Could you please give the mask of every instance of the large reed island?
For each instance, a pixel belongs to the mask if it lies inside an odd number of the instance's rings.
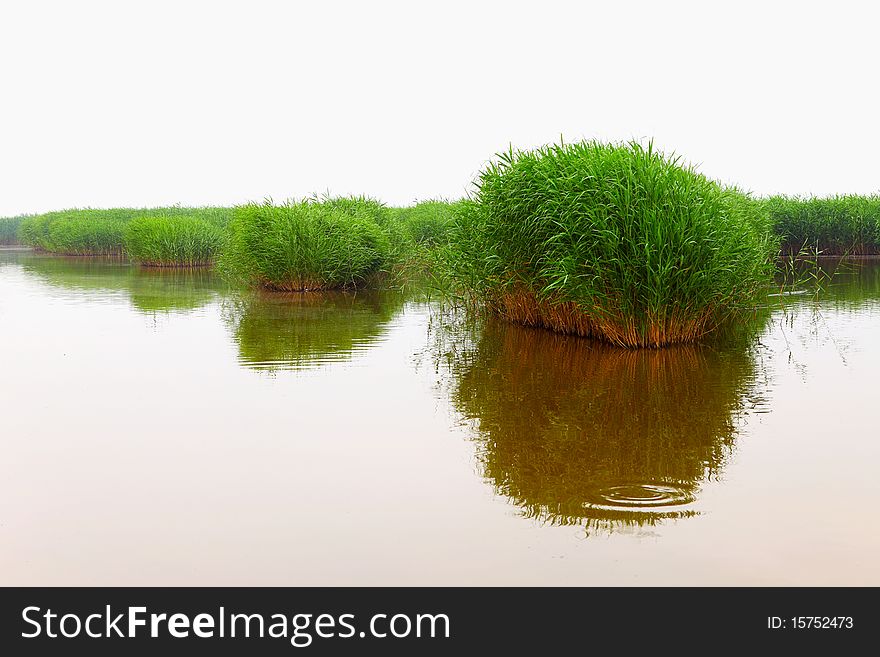
[[[764,204],[770,215],[775,230],[782,238],[782,254],[787,255],[880,255],[880,196],[839,195],[825,198],[809,198],[778,196],[767,199]]]
[[[450,240],[441,257],[445,278],[468,298],[515,322],[603,340],[625,347],[652,347],[695,341],[738,314],[750,312],[771,279],[778,246],[762,204],[734,188],[723,187],[649,145],[601,143],[591,141],[502,154],[480,174],[474,199],[460,206]]]
[[[139,217],[128,222],[125,228],[125,245],[128,256],[133,260],[147,266],[196,267],[209,266],[213,264],[224,242],[225,231],[215,224],[200,218],[188,216],[175,216],[164,215]]]
[[[379,204],[362,199],[338,199],[321,202],[314,200],[292,201],[279,205],[270,202],[246,204],[235,208],[226,244],[219,262],[221,268],[229,277],[250,287],[281,291],[307,291],[369,287],[376,283],[391,264],[391,244],[387,233],[380,224]]]

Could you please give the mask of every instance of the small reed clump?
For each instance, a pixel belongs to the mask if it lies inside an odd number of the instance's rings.
[[[200,218],[185,216],[171,216],[162,214],[155,216],[144,216],[133,219],[125,225],[125,250],[130,258],[145,266],[168,267],[198,267],[209,266],[213,264],[224,241],[224,230],[213,223]]]
[[[248,286],[280,291],[304,291],[366,287],[375,283],[390,263],[389,237],[377,221],[377,207],[358,198],[344,201],[322,202],[311,200],[275,205],[268,201],[262,204],[252,203],[236,207],[229,228],[226,245],[219,261],[222,271],[231,278]]]
[[[778,246],[762,204],[734,188],[724,187],[648,146],[632,143],[617,145],[590,141],[502,154],[479,175],[475,198],[458,206],[449,244],[440,254],[443,279],[471,299],[514,322],[603,340],[624,347],[653,347],[695,341],[739,313],[750,311],[772,278]]]
[[[38,223],[39,234],[33,245],[44,251],[66,255],[120,256],[124,255],[124,223],[112,217],[63,216],[53,217]]]

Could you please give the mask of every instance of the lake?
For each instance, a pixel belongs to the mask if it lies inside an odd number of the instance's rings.
[[[0,475],[0,585],[880,585],[880,486],[876,472],[880,457],[880,260],[825,260],[808,276],[822,279],[821,288],[771,295],[751,323],[705,345],[633,352],[454,312],[420,294],[396,292],[277,295],[244,293],[230,289],[210,271],[149,271],[111,260],[65,258],[0,249],[0,400],[3,456]]]

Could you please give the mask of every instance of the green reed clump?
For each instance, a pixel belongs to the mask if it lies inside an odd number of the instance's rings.
[[[391,215],[388,207],[379,200],[365,196],[334,197],[327,195],[312,197],[308,202],[333,210],[338,211],[353,217],[370,218],[379,225],[385,225],[390,221]]]
[[[601,339],[623,347],[654,347],[697,340],[733,316],[751,309],[772,278],[777,244],[762,204],[736,189],[724,187],[648,145],[602,143],[591,141],[502,154],[478,176],[476,197],[458,206],[449,244],[440,254],[442,280],[501,316],[516,322]]]
[[[20,245],[19,232],[19,227],[25,217],[24,215],[11,217],[0,217],[0,246]]]
[[[225,230],[204,219],[188,216],[159,215],[138,217],[127,223],[125,227],[125,246],[127,254],[131,259],[148,266],[167,266],[196,267],[212,265],[217,256],[224,241]]]
[[[435,264],[436,254],[440,247],[448,243],[449,231],[452,225],[456,203],[444,201],[423,201],[412,206],[389,208],[389,220],[384,227],[391,240],[394,264],[392,271],[395,282],[408,287],[428,282]]]
[[[277,205],[267,202],[260,204],[252,203],[236,207],[229,229],[226,245],[220,259],[220,267],[231,278],[249,286],[284,291],[299,291],[364,287],[375,283],[389,264],[390,240],[369,209],[361,210],[352,206],[308,200]]]
[[[22,220],[19,230],[21,242],[42,251],[67,255],[78,255],[121,256],[124,251],[124,226],[126,220],[118,210],[69,210],[30,216]]]
[[[880,255],[880,196],[839,195],[825,198],[808,198],[777,196],[766,199],[764,203],[770,215],[775,231],[782,237],[782,251],[784,255],[797,255],[802,253],[830,255]]]
[[[212,207],[190,208],[173,206],[165,208],[76,209],[53,212],[26,217],[20,222],[19,235],[21,242],[42,251],[67,255],[121,256],[126,254],[125,230],[128,223],[141,217],[162,216],[176,220],[196,219],[223,229],[231,217],[231,209]]]
[[[430,200],[421,202],[411,207],[397,209],[396,219],[402,224],[410,240],[418,246],[434,247],[445,243],[448,239],[449,232],[453,224],[455,207],[456,203],[439,200]]]
[[[124,223],[116,219],[108,217],[89,217],[76,216],[60,218],[45,224],[45,232],[39,245],[43,250],[55,253],[70,255],[86,255],[119,256],[124,255]]]
[[[363,196],[333,197],[325,195],[320,197],[314,197],[310,200],[325,208],[331,209],[354,217],[371,219],[381,230],[387,239],[387,247],[386,262],[395,265],[403,265],[416,256],[414,245],[398,215],[399,210],[395,208],[390,208],[380,201],[371,197]]]

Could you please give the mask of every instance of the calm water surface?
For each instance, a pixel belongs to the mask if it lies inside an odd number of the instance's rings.
[[[0,584],[10,585],[657,584],[880,584],[880,486],[876,472],[880,456],[880,263],[873,261],[822,264],[833,277],[821,294],[774,295],[757,318],[716,344],[648,352],[610,349],[589,341],[444,313],[438,306],[398,294],[244,295],[230,291],[211,272],[144,272],[120,262],[57,258],[6,249],[0,255]]]

